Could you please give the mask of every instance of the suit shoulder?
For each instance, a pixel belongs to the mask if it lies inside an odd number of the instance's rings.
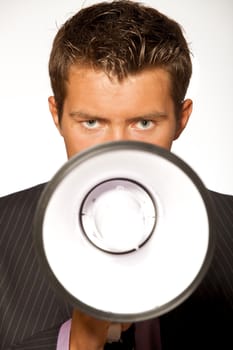
[[[231,195],[219,193],[211,191],[210,192],[210,193],[214,207],[214,215],[213,220],[215,227],[218,232],[219,239],[221,240],[228,236],[228,245],[230,242],[233,246],[233,196]]]
[[[233,195],[229,194],[225,194],[217,192],[210,190],[209,189],[209,193],[212,199],[217,206],[221,206],[221,205],[225,206],[226,205],[231,207],[232,205],[233,207]]]
[[[210,268],[202,284],[207,292],[203,293],[209,296],[211,295],[217,303],[229,302],[227,309],[231,311],[233,317],[233,303],[232,299],[233,291],[233,268],[232,270],[233,262],[233,196],[210,191],[213,201],[214,207],[214,211],[212,219],[213,221],[213,227],[215,235],[215,249],[214,254]]]
[[[26,206],[32,207],[38,200],[41,194],[43,189],[45,186],[45,184],[40,184],[23,190],[22,190],[0,197],[0,213],[3,213],[4,210],[11,209],[19,207]]]

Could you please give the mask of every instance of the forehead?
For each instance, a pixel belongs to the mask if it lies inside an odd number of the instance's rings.
[[[87,110],[92,113],[101,111],[102,114],[134,114],[137,109],[144,113],[148,113],[153,110],[157,110],[162,112],[166,112],[173,109],[173,101],[170,92],[170,76],[168,72],[160,68],[144,70],[136,74],[131,74],[119,81],[116,76],[108,76],[104,71],[95,69],[88,67],[82,67],[74,65],[70,67],[68,79],[66,86],[66,98],[63,104],[71,109],[75,109],[79,108]]]
[[[150,86],[151,89],[163,92],[164,93],[170,93],[171,87],[171,81],[170,74],[165,69],[159,68],[155,68],[145,69],[138,72],[134,74],[129,74],[124,79],[120,79],[115,75],[110,75],[102,70],[92,68],[88,66],[72,65],[68,72],[68,78],[67,82],[66,87],[68,91],[74,89],[78,91],[82,90],[84,86],[88,86],[89,88],[94,89],[97,93],[100,89],[102,90],[107,89],[110,93],[118,90],[142,90]]]

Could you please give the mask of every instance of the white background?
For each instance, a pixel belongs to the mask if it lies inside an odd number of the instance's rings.
[[[82,7],[93,3],[96,1],[60,0],[0,0],[0,155],[1,167],[0,190],[0,196],[12,192],[32,186],[50,179],[58,169],[67,160],[62,140],[54,126],[48,110],[47,98],[51,93],[47,70],[47,63],[53,39],[58,27],[69,17]],[[233,194],[233,118],[232,114],[233,84],[233,0],[148,0],[143,3],[152,5],[176,20],[182,24],[194,55],[194,74],[188,96],[194,100],[194,110],[189,124],[181,138],[173,144],[173,152],[185,160],[200,176],[208,188],[223,193]]]

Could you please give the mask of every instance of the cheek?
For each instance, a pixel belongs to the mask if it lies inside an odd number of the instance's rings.
[[[68,125],[64,123],[61,125],[61,129],[60,132],[64,140],[65,145],[68,157],[72,156],[81,150],[80,147],[80,141],[78,137],[78,133],[75,132],[74,128],[73,128]]]
[[[89,147],[89,140],[86,138],[81,138],[72,134],[73,135],[68,134],[70,135],[63,135],[68,157],[70,157],[85,149]]]
[[[176,132],[176,127],[172,125],[172,126],[165,128],[167,127],[162,127],[157,129],[155,134],[149,139],[148,140],[149,143],[153,143],[153,144],[169,150],[171,148],[173,140],[174,140]]]
[[[165,149],[170,150],[170,149],[172,145],[172,140],[168,139],[170,140],[165,139],[167,140],[161,139],[163,140],[159,139],[155,139],[157,140],[153,140],[153,142],[150,142],[156,146],[158,146]]]
[[[74,155],[88,148],[96,145],[100,143],[100,141],[95,139],[96,138],[91,137],[91,135],[84,135],[79,131],[74,129],[72,130],[66,130],[66,132],[63,131],[63,136],[67,153],[68,157],[69,158]]]

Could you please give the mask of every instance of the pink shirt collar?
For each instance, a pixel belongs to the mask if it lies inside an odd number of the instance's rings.
[[[62,325],[60,328],[58,336],[57,345],[56,350],[69,350],[70,331],[71,327],[71,319],[62,324]]]

